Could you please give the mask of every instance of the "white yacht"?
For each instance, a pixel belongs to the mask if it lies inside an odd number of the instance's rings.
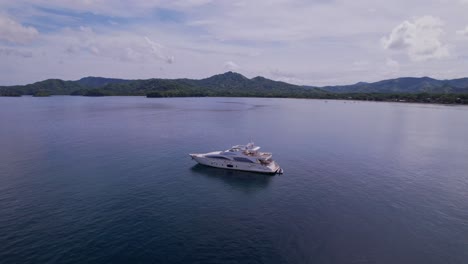
[[[237,145],[225,151],[217,151],[201,154],[189,154],[194,160],[201,164],[214,167],[234,170],[238,170],[256,172],[274,174],[281,174],[284,172],[280,167],[272,158],[272,153],[260,152],[260,146],[255,146],[252,142],[246,145]]]

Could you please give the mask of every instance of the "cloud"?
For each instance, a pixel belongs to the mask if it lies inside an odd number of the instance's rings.
[[[387,58],[386,63],[387,66],[391,68],[394,68],[399,67],[399,63],[396,61],[390,58]]]
[[[181,8],[189,7],[193,7],[202,6],[208,4],[212,2],[212,0],[179,0],[175,1],[172,1],[172,4],[177,7],[183,7]]]
[[[270,74],[275,77],[282,78],[292,78],[296,77],[295,74],[277,69],[274,69],[270,71]]]
[[[364,60],[357,60],[352,63],[352,69],[357,70],[361,70],[369,68],[370,63],[368,62],[370,61]]]
[[[224,64],[224,69],[231,71],[236,71],[240,68],[239,65],[232,61],[226,61]]]
[[[187,22],[186,24],[189,26],[195,26],[193,27],[200,26],[206,26],[214,24],[215,22],[211,20],[202,19],[200,20],[196,20]]]
[[[153,41],[147,37],[145,37],[145,39],[150,48],[151,52],[151,54],[155,56],[155,57],[164,61],[169,64],[173,63],[174,61],[174,57],[172,56],[165,55],[163,52],[163,46]]]
[[[25,51],[9,48],[0,48],[0,56],[14,56],[26,58],[31,58],[33,55],[31,51]]]
[[[4,15],[0,15],[0,40],[7,41],[11,43],[25,44],[30,42],[38,36],[38,31],[33,27],[28,26],[24,26],[10,18]]]
[[[77,1],[61,0],[0,0],[0,15],[14,21],[18,27],[36,29],[36,38],[24,43],[7,41],[4,33],[0,33],[0,47],[11,49],[1,51],[0,66],[0,85],[7,83],[13,84],[31,82],[49,78],[77,79],[87,75],[94,75],[124,78],[200,78],[210,76],[224,70],[238,71],[249,77],[259,76],[301,84],[324,85],[354,83],[360,81],[375,81],[400,74],[438,76],[448,78],[466,75],[468,47],[463,32],[466,25],[466,5],[462,5],[462,0],[410,1],[398,0],[376,4],[372,0],[350,1],[322,0],[263,0],[249,1],[243,0],[223,1],[201,0],[81,0]],[[431,14],[425,23],[420,14]],[[163,67],[167,63],[174,62],[174,55],[178,60],[169,67]],[[156,71],[162,67],[165,71]]]
[[[100,15],[114,17],[122,17],[129,18],[140,17],[149,15],[153,15],[155,10],[159,9],[170,10],[185,11],[189,9],[194,9],[205,6],[211,3],[213,0],[122,0],[118,1],[112,0],[79,0],[75,1],[67,0],[17,0],[13,1],[5,0],[0,0],[0,7],[4,10],[20,7],[25,8],[29,8],[34,6],[52,10],[62,10],[80,13],[88,13],[96,15]]]
[[[90,27],[84,27],[82,26],[77,29],[66,29],[51,37],[44,37],[44,41],[50,43],[52,42],[60,46],[65,46],[64,51],[68,56],[79,56],[88,55],[112,59],[127,62],[147,63],[152,60],[163,61],[170,64],[174,62],[174,57],[166,54],[164,46],[151,40],[149,37],[143,37],[137,34],[120,31],[116,32],[96,32]]]
[[[93,30],[93,29],[89,27],[85,27],[81,26],[78,30],[65,29],[62,33],[62,40],[68,41],[68,45],[64,51],[69,54],[78,54],[83,52],[95,55],[101,55],[101,48],[99,44],[97,38],[97,34]]]
[[[437,59],[447,57],[449,54],[448,48],[446,44],[442,43],[441,37],[444,33],[442,27],[444,24],[442,20],[436,17],[429,16],[425,16],[414,19],[413,21],[405,21],[393,29],[389,36],[381,39],[382,44],[385,49],[392,50],[405,50],[412,61],[424,61],[430,59]]]
[[[294,73],[286,71],[281,70],[276,68],[269,71],[268,77],[269,77],[275,80],[289,83],[298,84],[308,84],[306,80],[299,78]]]
[[[130,47],[127,47],[125,50],[125,52],[121,57],[122,60],[127,61],[140,61],[144,59],[143,54],[137,51]]]
[[[386,63],[387,68],[388,66],[388,71],[391,73],[398,73],[400,69],[400,65],[399,62],[390,58],[387,58]]]
[[[468,26],[466,26],[466,28],[461,30],[457,30],[456,33],[458,35],[468,37]]]

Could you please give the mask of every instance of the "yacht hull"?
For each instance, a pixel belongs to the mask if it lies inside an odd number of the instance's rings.
[[[239,162],[231,160],[223,160],[204,157],[202,154],[189,154],[193,159],[200,164],[207,166],[231,170],[247,171],[252,172],[262,173],[269,174],[281,174],[282,170],[276,162],[274,161],[267,165],[257,164],[259,163],[253,163]]]

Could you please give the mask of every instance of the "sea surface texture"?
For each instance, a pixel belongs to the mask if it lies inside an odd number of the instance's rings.
[[[0,98],[0,263],[344,263],[468,263],[468,107],[414,104],[287,99],[229,98],[181,98],[105,97],[101,98],[55,96],[46,98]],[[229,171],[197,165],[187,154],[223,150],[237,144],[246,144],[251,140],[271,153],[285,171],[284,175],[270,176],[252,173]]]

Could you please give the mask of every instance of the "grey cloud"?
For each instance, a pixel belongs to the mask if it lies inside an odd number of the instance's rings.
[[[295,74],[288,72],[282,71],[278,69],[274,69],[270,71],[270,73],[271,75],[277,78],[295,78],[296,76]]]
[[[24,51],[15,49],[7,48],[0,48],[0,56],[14,56],[26,58],[29,58],[33,57],[33,53],[30,51]]]
[[[128,48],[125,48],[125,52],[123,54],[120,58],[121,60],[128,61],[142,61],[144,58],[143,54],[137,51],[130,47],[126,47]]]
[[[79,30],[73,31],[68,30],[63,33],[65,34],[69,34],[67,46],[65,49],[65,53],[71,54],[77,54],[82,52],[89,53],[95,55],[100,55],[102,49],[99,44],[97,40],[97,35],[92,28],[88,27],[84,27],[80,26]]]
[[[464,29],[456,31],[456,34],[462,36],[468,37],[468,27],[467,25]]]
[[[153,54],[155,58],[160,59],[164,61],[169,64],[173,63],[174,62],[174,58],[173,56],[169,56],[163,53],[163,46],[153,41],[147,37],[145,37],[145,39],[150,48],[151,54]]]

